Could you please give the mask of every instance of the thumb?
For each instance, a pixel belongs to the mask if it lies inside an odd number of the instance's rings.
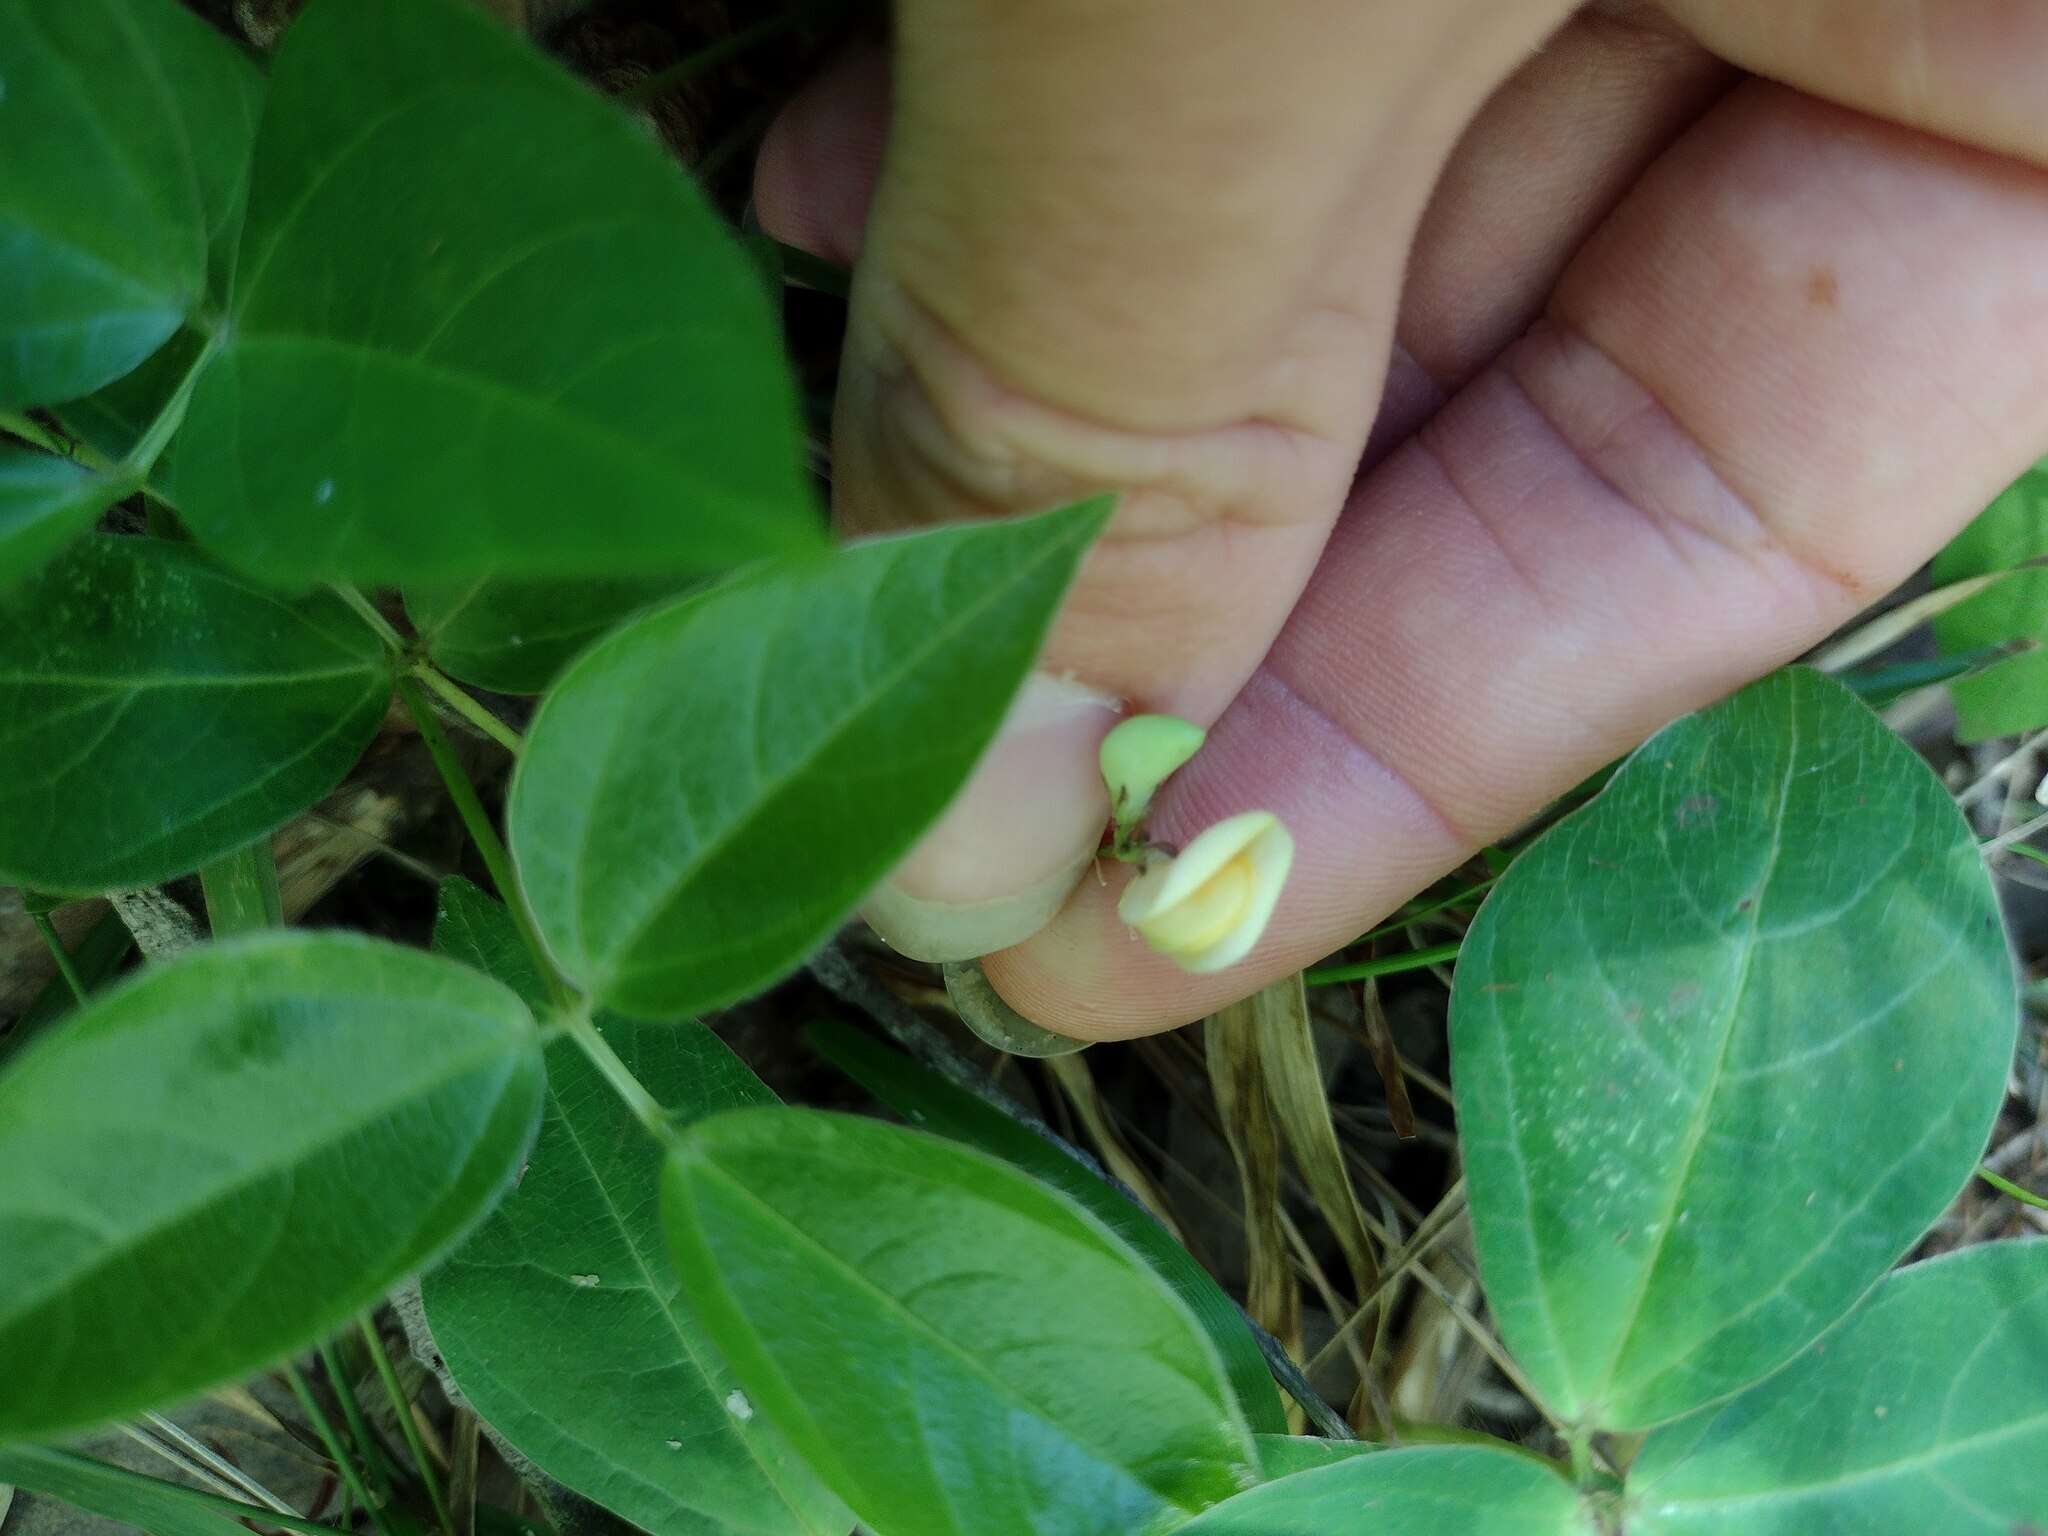
[[[1017,943],[1050,918],[1094,852],[1109,809],[1094,767],[1098,742],[1125,707],[1212,723],[1258,665],[1308,579],[1348,488],[1379,396],[1405,252],[1440,166],[1475,107],[1569,6],[1469,0],[1416,9],[1400,0],[1283,0],[1250,12],[1235,0],[907,0],[900,6],[885,148],[860,250],[834,429],[834,515],[850,534],[1031,511],[1106,490],[1121,493],[1117,517],[1086,563],[1033,678],[968,787],[867,909],[882,936],[920,959],[958,959]],[[846,70],[797,108],[764,152],[760,205],[768,223],[824,178],[801,164],[809,147],[879,141],[861,124],[883,114],[872,71]]]

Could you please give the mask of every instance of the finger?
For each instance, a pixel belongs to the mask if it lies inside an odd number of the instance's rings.
[[[1911,570],[2048,442],[2048,175],[1764,86],[1741,88],[1662,159],[1565,273],[1546,319],[1361,486],[1317,575],[1271,656],[1159,811],[1167,840],[1236,810],[1272,808],[1295,830],[1299,863],[1264,944],[1233,972],[1190,978],[1143,950],[1114,919],[1116,882],[1085,882],[1054,925],[1031,943],[986,961],[991,981],[1027,1017],[1090,1038],[1139,1034],[1187,1021],[1338,946],[1406,896],[1673,717],[1794,656]]]
[[[1700,42],[1744,68],[1848,106],[1979,147],[2039,161],[2048,149],[2048,115],[2043,114],[2043,61],[2048,59],[2048,7],[2029,0],[1749,0],[1661,0],[1664,10]]]
[[[1393,362],[1373,435],[1397,442],[1522,330],[1540,308],[1567,260],[1648,165],[1729,85],[1733,71],[1678,31],[1587,13],[1561,28],[1494,93],[1455,146],[1420,220],[1399,305]],[[889,98],[887,54],[877,45],[864,45],[840,57],[794,98],[768,131],[757,165],[754,200],[759,221],[775,237],[845,266],[858,256],[885,142]]]
[[[1460,142],[1424,219],[1400,337],[1452,382],[1481,363],[1523,327],[1560,265],[1649,159],[1722,87],[1726,72],[1694,46],[1665,34],[1588,19],[1570,24],[1518,70]],[[899,940],[938,903],[965,949],[987,947],[1016,912],[1000,899],[991,914],[978,881],[991,862],[1048,892],[1033,923],[1050,913],[1099,826],[1090,754],[1075,752],[1061,720],[1063,703],[1091,743],[1113,718],[1092,693],[1041,684],[1020,708],[1013,750],[994,756],[943,824],[898,875],[895,905],[911,912],[870,909]],[[879,161],[887,88],[885,60],[872,49],[830,70],[786,111],[763,149],[755,197],[763,224],[780,236],[842,261],[859,250],[866,195]],[[1443,388],[1398,348],[1381,425],[1403,430],[1441,401]],[[1044,830],[1061,807],[1085,806],[1072,852]],[[1149,705],[1207,719],[1218,702],[1152,694]],[[980,830],[992,822],[1015,831],[1019,847],[991,853]],[[1207,618],[1246,628],[1212,603]],[[1523,231],[1511,248],[1500,241],[1503,227]]]
[[[1208,724],[1250,675],[1308,577],[1351,479],[1378,392],[1404,256],[1431,184],[1466,119],[1526,50],[1569,8],[1559,0],[1456,0],[1419,12],[1394,0],[1284,0],[1250,21],[1235,0],[1045,0],[1023,8],[997,0],[913,0],[899,24],[890,133],[857,274],[834,417],[834,505],[840,527],[855,533],[1030,511],[1110,488],[1120,492],[1116,517],[1085,563],[1046,645],[1038,680],[943,825],[866,909],[884,938],[923,958],[954,958],[1021,937],[1045,920],[1092,853],[1108,809],[1092,763],[1119,701]]]
[[[765,135],[756,162],[753,190],[755,214],[763,228],[773,237],[842,266],[851,266],[859,254],[886,138],[889,104],[888,56],[878,44],[852,47],[828,63],[778,114]]]

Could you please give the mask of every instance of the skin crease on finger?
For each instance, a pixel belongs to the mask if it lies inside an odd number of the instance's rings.
[[[1903,577],[2048,442],[2048,174],[1754,84],[1739,91],[1670,151],[1565,273],[1545,320],[1367,479],[1274,652],[1158,811],[1163,836],[1255,804],[1302,828],[1296,872],[1265,943],[1242,968],[1213,979],[1187,977],[1143,953],[1113,917],[1117,880],[1083,884],[1049,931],[986,964],[992,980],[1025,1015],[1088,1037],[1115,1038],[1177,1025],[1329,951],[1412,891],[1671,718],[1794,656]]]
[[[1801,588],[1738,579],[1716,623],[1688,619],[1682,607],[1662,649],[1632,654],[1635,637],[1598,633],[1590,623],[1557,624],[1557,614],[1541,606],[1521,621],[1536,639],[1534,663],[1510,646],[1495,676],[1468,656],[1472,610],[1494,610],[1478,627],[1490,635],[1514,627],[1514,581],[1528,581],[1516,562],[1543,576],[1542,541],[1533,531],[1548,527],[1557,510],[1524,496],[1506,527],[1529,523],[1538,558],[1511,562],[1505,577],[1490,569],[1508,543],[1495,528],[1459,528],[1460,499],[1443,466],[1459,470],[1460,483],[1475,480],[1468,459],[1478,459],[1478,487],[1502,472],[1482,455],[1456,451],[1460,439],[1494,432],[1514,393],[1544,393],[1556,422],[1570,429],[1572,446],[1607,470],[1617,459],[1653,484],[1700,462],[1680,433],[1664,432],[1661,448],[1626,445],[1660,414],[1655,395],[1644,406],[1640,389],[1631,397],[1628,378],[1610,379],[1597,367],[1597,349],[1541,346],[1541,340],[1517,350],[1517,365],[1504,381],[1489,374],[1423,436],[1430,453],[1400,452],[1406,494],[1391,496],[1385,483],[1395,464],[1375,480],[1378,494],[1355,497],[1345,533],[1268,667],[1255,678],[1186,784],[1169,794],[1164,817],[1182,816],[1194,827],[1252,803],[1272,805],[1291,821],[1329,824],[1321,853],[1305,848],[1305,860],[1257,973],[1247,965],[1207,990],[1133,952],[1126,935],[1103,915],[1113,896],[1085,883],[1063,923],[1032,946],[990,962],[991,974],[1027,1012],[1082,1033],[1129,1034],[1176,1023],[1247,989],[1265,973],[1328,948],[1450,862],[1497,804],[1510,824],[1556,786],[1559,749],[1589,752],[1608,739],[1618,752],[1686,702],[1673,688],[1704,689],[1700,703],[1799,646],[1787,638],[1788,609],[1798,610]],[[1539,179],[1499,174],[1490,163],[1516,142],[1541,140],[1527,122],[1517,123],[1507,103],[1519,95],[1540,131],[1542,91],[1506,91],[1489,111],[1495,148],[1480,152],[1490,133],[1487,116],[1466,136],[1472,154],[1461,177],[1456,160],[1424,225],[1402,323],[1402,338],[1449,383],[1476,366],[1518,327],[1578,237],[1569,226],[1547,245],[1524,234],[1552,209],[1583,204],[1582,218],[1595,219],[1663,139],[1668,139],[1719,85],[1720,71],[1695,50],[1661,39],[1662,53],[1642,42],[1648,36],[1604,22],[1571,27],[1523,75],[1548,65],[1570,80],[1574,48],[1579,50],[1577,85],[1612,83],[1615,109],[1596,124],[1624,117],[1632,106],[1647,118],[1640,141],[1620,133],[1617,155],[1587,171],[1585,192],[1575,201],[1564,186],[1536,186],[1526,207],[1485,208],[1487,202]],[[840,176],[828,156],[788,152],[801,132],[779,132],[763,162],[763,219],[776,227],[777,143],[783,145],[781,186],[795,186],[803,175],[838,189],[860,178]],[[1602,698],[1599,688],[1560,688],[1555,672],[1611,653],[1633,661],[1622,673],[1647,670],[1647,661],[1660,653],[1674,671],[1654,688],[1623,678],[1620,699]],[[1313,601],[1336,585],[1326,576],[1366,513],[1382,537],[1364,542],[1377,564],[1391,572],[1412,572],[1404,584],[1388,576],[1353,584],[1317,609]],[[1332,646],[1293,642],[1325,632],[1375,644],[1396,663],[1360,680],[1355,659],[1325,655]],[[843,255],[852,249],[853,237],[839,226],[837,248],[816,236],[834,231],[796,228],[793,215],[833,201],[800,193],[782,198],[791,236]],[[1430,752],[1404,755],[1386,744],[1428,736],[1446,720],[1471,724],[1474,741],[1452,742],[1435,762]],[[1336,727],[1327,698],[1349,683],[1349,694],[1368,700],[1385,720]],[[1592,533],[1561,541],[1593,572],[1610,556],[1598,517],[1586,517]],[[1397,642],[1413,627],[1412,656],[1344,621],[1358,612],[1386,613]],[[1410,522],[1421,521],[1433,498],[1452,503],[1427,519],[1445,525],[1431,537],[1395,537],[1403,521],[1388,508],[1407,504]],[[1437,390],[1412,360],[1406,366],[1416,387],[1403,391],[1398,367],[1395,393],[1411,395],[1410,416],[1425,413]],[[1720,630],[1747,627],[1776,648],[1765,651],[1719,640]],[[1485,274],[1487,255],[1510,272],[1475,293],[1466,272]],[[1482,233],[1464,247],[1430,226],[1461,223]],[[1915,548],[1940,537],[1927,531],[1932,514],[1923,523],[1900,517]],[[1473,789],[1457,782],[1462,772],[1478,779],[1480,811],[1467,813],[1457,802]],[[1683,351],[1696,344],[1683,312],[1666,318]],[[1275,756],[1287,759],[1288,779],[1276,787],[1260,777]],[[1637,60],[1655,57],[1667,88],[1648,82]],[[1588,502],[1613,489],[1583,467]],[[1455,598],[1438,614],[1425,598],[1432,588],[1449,589]],[[1406,775],[1405,780],[1352,741],[1360,735]],[[1825,376],[1818,387],[1783,391],[1797,404],[1826,392]],[[1476,210],[1467,221],[1454,217],[1459,187]],[[1965,498],[1939,513],[1952,522],[1975,507]],[[1621,70],[1601,73],[1601,59],[1620,52],[1628,62]],[[1681,293],[1665,299],[1681,307],[1702,304],[1702,295]],[[1952,483],[1936,482],[1931,494],[1952,501],[1959,495]],[[1817,601],[1852,601],[1856,594],[1828,591],[1817,589]],[[1501,514],[1498,491],[1470,498]],[[1876,304],[1880,323],[1911,306]],[[834,138],[828,119],[813,121],[811,132],[824,139]],[[1500,249],[1502,230],[1514,230],[1517,244],[1532,249]],[[1856,292],[1839,270],[1831,278],[1837,294]],[[1596,586],[1588,608],[1596,619],[1607,606]],[[1507,683],[1532,671],[1539,683],[1518,690]],[[1725,293],[1704,296],[1707,314],[1728,301]],[[1609,586],[1628,582],[1617,561],[1607,574]],[[1441,809],[1451,809],[1462,836],[1447,831]],[[1826,435],[1832,419],[1815,419],[1810,431]],[[1408,781],[1427,787],[1428,802],[1403,786]],[[1582,143],[1587,133],[1558,135],[1564,145]],[[837,197],[840,218],[858,198]],[[1716,441],[1725,441],[1726,425],[1709,423]],[[1475,667],[1480,676],[1469,687],[1460,670]],[[1411,679],[1404,687],[1379,679],[1381,674]],[[1674,233],[1681,258],[1691,237]],[[1946,391],[1949,401],[1964,397],[1957,382]],[[1401,592],[1397,602],[1373,595],[1391,589]],[[1530,463],[1542,462],[1534,446],[1524,444]],[[1638,280],[1632,288],[1654,292],[1658,285]],[[1616,529],[1644,522],[1630,513]],[[1312,936],[1314,953],[1294,954]],[[1673,230],[1684,231],[1686,219],[1672,216]],[[1445,696],[1462,701],[1454,709],[1440,702]],[[1884,285],[1863,285],[1879,299]],[[1101,584],[1112,595],[1122,580]],[[1605,615],[1619,629],[1624,615]],[[1560,426],[1541,424],[1555,438]],[[1997,433],[1986,433],[1986,454]],[[1743,396],[1740,379],[1730,394]],[[1803,441],[1787,451],[1805,453]],[[1636,402],[1617,412],[1615,402]],[[1711,538],[1702,558],[1715,552]]]

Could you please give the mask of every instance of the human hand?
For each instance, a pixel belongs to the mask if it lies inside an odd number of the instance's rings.
[[[1207,747],[1161,794],[1150,824],[1169,843],[1247,808],[1277,811],[1299,853],[1263,942],[1231,970],[1191,977],[1137,943],[1114,912],[1126,868],[1076,882],[1108,814],[1093,758],[1113,710],[1067,681],[1043,682],[876,912],[886,936],[933,957],[989,949],[988,978],[1027,1018],[1084,1038],[1117,1038],[1179,1025],[1321,956],[1670,719],[1797,655],[1903,578],[2048,444],[2048,6],[2000,1],[1681,0],[1575,8],[1552,0],[1283,0],[1253,9],[1225,0],[900,0],[893,109],[879,55],[846,59],[790,107],[762,151],[756,204],[771,233],[859,267],[835,432],[835,514],[850,532],[1037,509],[1105,488],[1125,496],[1058,621],[1043,666],[1127,706],[1212,724]]]

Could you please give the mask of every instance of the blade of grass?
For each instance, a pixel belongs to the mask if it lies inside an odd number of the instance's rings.
[[[372,1436],[349,1374],[343,1367],[333,1341],[323,1341],[317,1351],[332,1392],[341,1409],[350,1440],[368,1474],[368,1480],[380,1506],[388,1507],[395,1502],[394,1490],[381,1448]]]
[[[165,1439],[233,1485],[240,1493],[277,1513],[296,1517],[298,1512],[243,1471],[188,1433],[180,1426],[158,1413],[148,1412],[144,1417],[149,1426]]]
[[[199,872],[211,934],[217,939],[283,925],[277,863],[267,836],[203,866]]]
[[[1459,942],[1450,942],[1391,956],[1310,969],[1303,976],[1308,986],[1321,986],[1362,980],[1427,968],[1455,959],[1461,946]]]
[[[454,1524],[437,1475],[422,1440],[411,1402],[404,1394],[395,1369],[370,1316],[358,1317],[358,1327],[373,1365],[399,1424],[418,1477],[426,1492],[444,1536],[455,1536]]]
[[[385,1507],[370,1496],[361,1474],[305,1378],[293,1363],[285,1362],[283,1371],[291,1390],[327,1453],[351,1498],[368,1512],[383,1536],[399,1536]]]
[[[309,1536],[341,1536],[335,1528],[295,1516],[157,1478],[61,1450],[33,1445],[13,1445],[0,1449],[0,1468],[11,1483],[120,1520],[124,1494],[153,1501],[164,1500],[265,1527],[283,1528]],[[88,1504],[89,1490],[101,1495]]]

